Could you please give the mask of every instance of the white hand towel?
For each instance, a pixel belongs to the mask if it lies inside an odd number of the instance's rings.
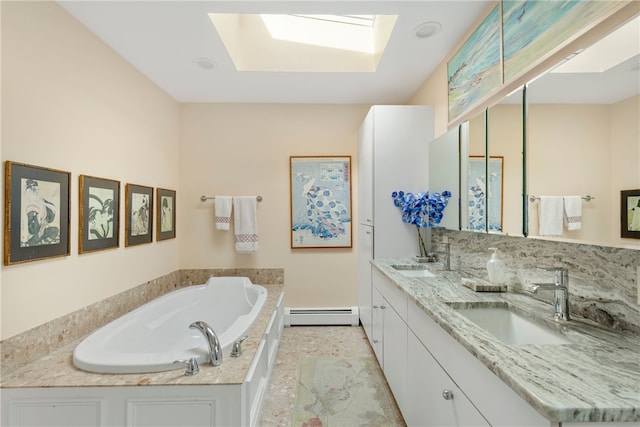
[[[256,196],[243,196],[241,197],[233,197],[234,224],[235,234],[235,241],[236,251],[242,253],[257,252],[258,248],[257,216],[256,211],[257,203]]]
[[[563,198],[558,196],[541,196],[539,203],[539,236],[562,236],[563,214]]]
[[[221,230],[229,230],[230,226],[232,207],[232,197],[228,196],[216,196],[215,201],[215,223],[216,229]]]
[[[581,196],[564,196],[564,224],[569,231],[577,230],[581,230],[582,216],[582,200]]]

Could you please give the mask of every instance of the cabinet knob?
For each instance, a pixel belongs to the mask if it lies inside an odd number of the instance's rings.
[[[377,309],[380,308],[376,305],[373,305],[372,307],[373,309]]]
[[[381,305],[380,308],[382,309],[386,309],[387,307],[383,305]]]
[[[372,340],[374,344],[380,342],[376,339],[374,339]]]
[[[452,391],[448,390],[444,390],[442,393],[443,398],[446,400],[452,400],[454,396]]]

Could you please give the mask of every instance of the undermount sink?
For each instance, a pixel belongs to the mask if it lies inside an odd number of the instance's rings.
[[[425,266],[417,264],[397,264],[390,266],[394,269],[405,276],[410,277],[434,277],[435,275],[430,271]]]
[[[500,302],[469,307],[464,305],[448,304],[455,310],[466,317],[480,327],[493,335],[504,343],[510,345],[538,344],[549,345],[571,344],[573,343],[560,333],[533,321],[513,311],[513,309],[509,304]]]

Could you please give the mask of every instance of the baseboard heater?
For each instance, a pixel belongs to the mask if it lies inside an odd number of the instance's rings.
[[[359,315],[358,306],[353,307],[335,308],[295,308],[285,307],[284,319],[286,327],[301,325],[340,325],[359,326]]]

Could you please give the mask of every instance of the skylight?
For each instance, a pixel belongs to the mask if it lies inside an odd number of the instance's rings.
[[[305,44],[372,54],[376,51],[374,32],[375,15],[296,15],[260,14],[262,19],[269,32],[274,39]]]
[[[375,72],[382,57],[395,25],[398,15],[295,15],[273,14],[233,14],[209,13],[209,17],[226,48],[237,70],[243,71],[298,72]]]

